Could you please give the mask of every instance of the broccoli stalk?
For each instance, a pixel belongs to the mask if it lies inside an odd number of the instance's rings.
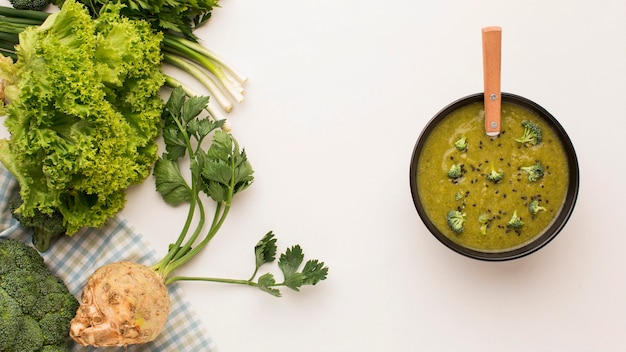
[[[536,162],[535,164],[528,166],[523,166],[518,169],[528,174],[528,180],[532,182],[536,181],[544,176],[544,169],[541,163],[540,162]]]
[[[458,210],[450,210],[448,213],[447,218],[447,222],[449,226],[454,232],[459,233],[463,232],[464,228],[464,224],[466,220],[466,214]]]
[[[524,131],[523,135],[515,140],[516,141],[523,144],[527,146],[532,146],[540,144],[542,140],[542,132],[540,127],[534,123],[530,121],[523,121],[522,126],[524,127]]]
[[[9,210],[13,217],[24,227],[32,229],[32,242],[34,246],[38,251],[43,252],[47,251],[55,240],[66,233],[66,229],[62,214],[57,210],[50,214],[47,214],[35,209],[33,216],[22,215],[20,208],[23,203],[23,200],[18,190],[9,200]]]

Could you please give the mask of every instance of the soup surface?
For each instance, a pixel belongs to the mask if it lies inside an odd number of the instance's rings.
[[[501,116],[502,130],[498,137],[488,137],[484,131],[484,104],[480,102],[468,105],[456,110],[442,120],[431,132],[424,143],[417,165],[417,186],[419,197],[426,213],[436,227],[450,239],[468,248],[488,252],[507,250],[522,246],[543,233],[554,220],[562,208],[568,187],[568,164],[565,151],[555,133],[544,120],[532,112],[514,104],[503,103]],[[515,141],[524,135],[523,121],[531,121],[541,129],[541,142],[536,145]],[[464,215],[462,230],[454,231],[448,221],[448,214],[452,209]],[[531,182],[528,172],[520,169],[538,164],[543,166],[543,176]],[[448,177],[448,172],[454,165],[461,167],[461,176],[457,178]],[[486,177],[493,171],[504,174],[500,181],[494,182]],[[515,227],[508,224],[515,213],[524,225]],[[464,137],[468,148],[460,151],[454,144]],[[531,211],[530,204],[534,199],[541,208],[534,215]]]

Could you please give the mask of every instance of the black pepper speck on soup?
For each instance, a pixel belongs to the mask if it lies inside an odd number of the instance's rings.
[[[568,165],[565,151],[556,134],[544,120],[532,112],[516,105],[507,103],[502,103],[502,131],[498,137],[488,137],[484,131],[484,103],[474,103],[458,109],[443,119],[429,134],[418,157],[417,172],[417,186],[420,199],[426,213],[437,228],[452,240],[466,247],[482,251],[496,251],[509,250],[523,245],[544,232],[554,220],[562,208],[568,187]],[[532,121],[542,129],[542,142],[537,145],[525,145],[514,140],[524,134],[522,122],[526,120]],[[451,230],[446,221],[448,211],[460,209],[466,216],[463,232],[457,233]],[[544,167],[544,176],[533,182],[518,168],[539,163]],[[446,174],[453,163],[463,165],[463,175],[452,181]],[[523,222],[522,228],[511,228],[507,223],[515,211]],[[504,178],[495,184],[485,177],[493,170],[504,173]],[[536,199],[544,209],[533,216],[529,209],[529,203]],[[467,150],[461,151],[454,146],[454,142],[465,135],[468,145]],[[489,219],[486,225],[479,220],[480,215]]]

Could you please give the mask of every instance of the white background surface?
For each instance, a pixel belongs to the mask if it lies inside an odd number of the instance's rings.
[[[624,233],[624,153],[626,74],[626,3],[622,1],[387,1],[339,0],[322,2],[282,0],[250,1],[222,0],[210,23],[199,32],[205,44],[250,76],[244,104],[237,106],[229,116],[239,142],[245,147],[256,172],[253,186],[237,197],[225,226],[204,253],[180,272],[187,274],[248,278],[253,265],[252,247],[270,229],[276,232],[280,249],[300,242],[307,257],[323,259],[330,268],[328,280],[278,299],[252,289],[218,284],[184,283],[184,288],[222,352],[269,351],[611,351],[626,350],[626,237]],[[481,27],[499,24],[503,29],[502,89],[538,102],[559,119],[575,144],[581,169],[580,192],[576,209],[564,231],[549,245],[531,256],[511,262],[489,263],[467,259],[442,246],[426,229],[414,208],[408,183],[410,155],[419,133],[433,115],[451,101],[482,90]],[[151,181],[131,191],[125,216],[162,251],[175,238],[184,218],[185,209],[173,210],[161,204]]]
[[[340,0],[320,2],[284,0],[248,1],[223,0],[208,25],[198,32],[206,45],[250,76],[245,101],[229,114],[237,140],[245,147],[255,171],[255,183],[237,198],[221,232],[198,258],[182,269],[179,274],[248,278],[253,268],[253,246],[269,229],[277,233],[279,250],[300,243],[307,257],[323,260],[330,268],[328,280],[297,293],[283,290],[284,297],[278,299],[251,288],[217,284],[183,283],[183,288],[221,352],[281,351],[615,351],[626,350],[626,236],[624,232],[624,149],[626,85],[626,3],[622,1],[400,1]],[[414,208],[409,190],[409,165],[412,149],[422,128],[435,113],[453,100],[482,91],[481,27],[499,24],[503,29],[502,89],[539,102],[559,120],[574,142],[582,172],[577,208],[563,232],[548,246],[530,256],[510,262],[490,263],[467,259],[442,246],[426,229]],[[184,223],[186,208],[171,209],[157,196],[152,179],[129,191],[129,202],[123,214],[163,254]]]

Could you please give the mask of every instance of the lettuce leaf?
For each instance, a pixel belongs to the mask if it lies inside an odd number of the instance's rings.
[[[0,58],[0,76],[4,81],[7,102],[5,125],[10,134],[10,139],[0,140],[0,161],[17,178],[24,203],[17,211],[28,217],[37,209],[45,213],[62,212],[68,236],[85,227],[100,227],[125,205],[125,190],[131,185],[141,182],[148,176],[157,157],[160,120],[163,104],[159,92],[165,81],[161,68],[161,33],[155,32],[147,22],[120,17],[121,5],[106,5],[97,19],[92,19],[84,5],[71,0],[65,2],[61,10],[53,14],[39,27],[30,27],[20,34],[20,41],[16,49],[18,59],[15,63],[4,57]]]

